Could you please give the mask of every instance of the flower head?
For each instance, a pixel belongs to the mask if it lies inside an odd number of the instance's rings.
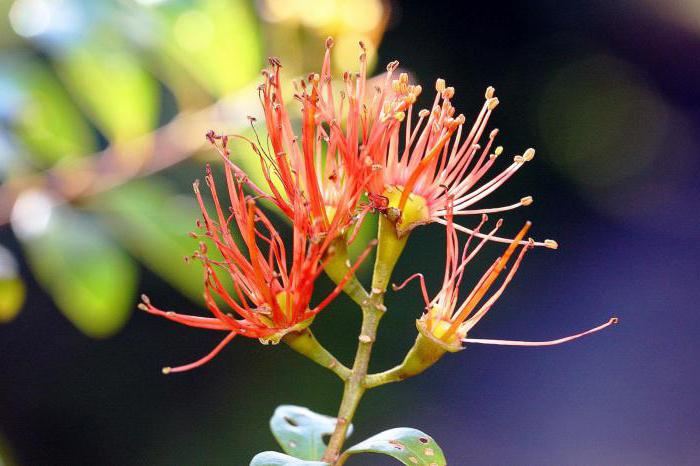
[[[457,351],[462,349],[462,343],[475,343],[526,346],[547,346],[566,342],[600,330],[617,322],[617,318],[610,319],[607,323],[584,332],[557,340],[538,342],[474,339],[468,338],[468,334],[489,311],[502,294],[515,275],[527,251],[533,247],[532,239],[524,239],[531,225],[527,222],[501,256],[497,258],[481,277],[464,301],[459,299],[459,291],[467,264],[472,260],[481,249],[486,241],[490,240],[503,223],[500,219],[489,233],[479,233],[489,218],[483,213],[481,221],[469,236],[461,252],[453,219],[451,198],[447,200],[446,210],[447,240],[445,273],[441,289],[433,299],[429,299],[427,291],[422,275],[416,273],[398,286],[394,286],[395,291],[401,289],[412,279],[419,278],[423,297],[426,305],[426,311],[417,322],[418,329],[422,334],[448,351]],[[485,297],[513,257],[514,261],[500,285],[489,297]],[[482,235],[481,241],[470,251],[469,248],[474,236]]]
[[[331,50],[333,42],[330,38],[326,44],[326,53],[320,74],[312,73],[305,79],[294,83],[296,90],[294,97],[301,105],[301,138],[295,134],[283,93],[280,73],[282,67],[278,59],[270,58],[269,68],[263,71],[264,82],[258,87],[268,139],[267,144],[249,141],[260,159],[262,171],[266,180],[267,190],[260,189],[249,179],[245,179],[256,193],[270,199],[284,214],[293,220],[295,198],[301,196],[310,214],[314,230],[326,236],[329,242],[339,235],[344,233],[354,220],[355,209],[364,190],[364,174],[358,155],[358,139],[360,121],[357,117],[358,105],[366,74],[366,55],[361,56],[360,84],[354,90],[349,87],[350,73],[345,74],[346,91],[341,93],[340,105],[337,109],[331,73]],[[224,142],[220,149],[237,172],[242,172],[231,158]],[[345,117],[346,125],[342,129],[340,121]]]
[[[375,196],[384,196],[390,206],[398,210],[400,218],[397,224],[397,233],[401,236],[420,224],[435,222],[446,224],[447,201],[452,198],[454,215],[475,215],[509,210],[532,204],[532,197],[528,196],[513,204],[503,207],[472,209],[473,205],[485,198],[501,186],[527,162],[534,157],[535,151],[531,148],[513,158],[513,162],[498,174],[486,180],[488,174],[503,150],[502,146],[492,147],[499,130],[493,129],[482,143],[489,118],[499,102],[492,86],[486,90],[484,103],[471,128],[465,127],[466,117],[461,114],[455,116],[455,109],[450,102],[455,93],[454,87],[446,87],[444,80],[438,79],[435,86],[437,92],[431,109],[418,110],[418,120],[413,126],[414,105],[422,90],[421,86],[409,84],[408,75],[402,72],[397,79],[391,79],[395,65],[388,67],[385,89],[377,89],[375,109],[384,125],[381,135],[375,135],[375,146],[367,150],[374,170],[367,188]],[[547,240],[534,245],[556,248],[555,241]],[[455,224],[456,228],[483,238],[481,234]],[[490,240],[509,243],[509,239],[493,236]]]
[[[322,272],[327,244],[315,235],[316,231],[303,204],[303,196],[295,195],[292,199],[293,229],[292,248],[289,252],[280,235],[253,198],[244,194],[243,181],[237,178],[231,166],[227,165],[225,171],[230,203],[229,213],[224,214],[211,171],[207,168],[206,183],[209,188],[214,206],[213,214],[209,212],[202,197],[198,181],[193,185],[203,216],[203,222],[197,222],[203,232],[193,236],[205,238],[216,247],[217,257],[212,257],[205,242],[200,243],[200,250],[194,255],[204,266],[204,298],[212,317],[186,315],[158,309],[144,296],[140,308],[148,312],[188,326],[228,332],[225,338],[205,357],[193,363],[174,368],[164,368],[165,373],[187,371],[210,361],[230,340],[239,335],[275,343],[288,333],[302,329],[310,324],[314,316],[328,305],[342,291],[343,281],[316,306],[311,305],[314,282]],[[368,248],[349,271],[347,279],[368,253]],[[235,237],[230,228],[231,223],[240,234],[240,239]],[[223,311],[220,303],[224,304],[230,311]]]

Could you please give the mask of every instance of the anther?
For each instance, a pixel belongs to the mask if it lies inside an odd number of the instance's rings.
[[[488,100],[488,109],[491,110],[495,109],[496,107],[499,103],[499,101],[497,97],[494,97]]]
[[[430,111],[426,109],[423,109],[419,111],[418,116],[421,118],[425,118],[429,116],[430,112]]]
[[[325,45],[327,49],[331,49],[333,47],[334,43],[334,41],[332,37],[330,35],[326,40]]]
[[[486,100],[492,99],[494,95],[495,91],[495,88],[491,86],[488,86],[485,92],[485,96]]]
[[[150,305],[150,299],[147,295],[143,294],[142,293],[141,298],[142,302],[148,305],[149,303]]]
[[[494,155],[497,156],[501,155],[501,154],[503,151],[503,147],[501,146],[497,146],[494,152]]]
[[[544,245],[548,248],[553,249],[558,249],[558,244],[555,240],[547,239],[544,241]]]
[[[535,149],[531,148],[529,148],[524,152],[523,157],[523,159],[526,161],[531,161],[534,157],[535,153]]]
[[[533,197],[531,196],[525,196],[527,197],[523,197],[520,201],[521,205],[526,206],[528,206],[532,204],[533,202]]]
[[[171,367],[163,367],[162,369],[162,373],[165,375],[167,375],[171,373],[172,369]]]
[[[436,81],[435,88],[437,92],[441,93],[445,91],[446,85],[445,80],[441,78],[438,78]]]

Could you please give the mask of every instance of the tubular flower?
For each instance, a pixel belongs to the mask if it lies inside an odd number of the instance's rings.
[[[276,343],[289,332],[301,330],[310,324],[316,314],[325,308],[342,291],[343,281],[315,307],[310,305],[315,279],[323,272],[324,243],[314,236],[315,231],[303,205],[301,196],[293,196],[293,232],[291,257],[281,238],[268,218],[258,207],[253,199],[243,193],[242,181],[235,176],[232,168],[228,164],[225,171],[230,201],[230,214],[224,214],[210,169],[207,169],[206,181],[215,207],[212,215],[205,206],[198,182],[193,185],[204,221],[197,224],[204,233],[192,235],[205,238],[216,247],[219,257],[213,258],[208,255],[206,243],[200,242],[200,250],[194,255],[204,266],[204,298],[212,317],[186,315],[157,309],[145,295],[139,307],[148,312],[188,326],[227,332],[223,340],[206,356],[192,363],[173,368],[164,368],[164,373],[181,372],[195,368],[211,360],[230,341],[237,335],[260,339],[264,343],[271,342]],[[347,279],[369,252],[367,248],[344,279]],[[230,228],[232,222],[240,234],[241,241],[237,242]],[[219,303],[225,304],[231,311],[222,310]],[[223,284],[230,281],[230,292]]]
[[[608,322],[584,332],[556,340],[535,342],[468,338],[468,333],[488,312],[501,295],[516,273],[527,251],[533,247],[533,241],[524,239],[531,225],[528,221],[501,256],[488,268],[464,301],[459,302],[458,294],[466,266],[478,253],[486,241],[490,240],[503,223],[500,219],[494,228],[481,236],[481,241],[470,251],[469,246],[475,236],[478,236],[487,220],[486,214],[482,214],[482,220],[470,235],[460,254],[457,235],[453,221],[452,204],[448,201],[446,208],[447,239],[445,272],[442,287],[436,296],[430,301],[422,275],[414,274],[399,286],[394,286],[395,291],[401,289],[412,279],[419,278],[426,311],[416,323],[421,334],[445,350],[454,352],[462,349],[462,343],[471,343],[525,346],[545,346],[564,343],[601,330],[617,322],[618,318],[611,318]],[[485,300],[486,295],[513,256],[515,260],[498,289]],[[517,254],[515,250],[524,242]]]
[[[450,104],[455,92],[454,87],[446,87],[444,80],[438,79],[435,86],[437,93],[431,110],[423,109],[418,112],[418,121],[412,125],[415,101],[422,91],[421,86],[409,84],[407,74],[403,73],[396,80],[391,80],[392,72],[396,65],[392,64],[388,69],[385,88],[377,91],[375,110],[387,129],[381,134],[375,134],[376,146],[369,151],[374,173],[367,187],[372,196],[384,196],[390,207],[398,210],[397,235],[402,236],[418,225],[433,222],[445,224],[447,199],[453,199],[454,209],[453,215],[475,215],[509,210],[532,204],[532,198],[528,196],[511,205],[495,208],[471,209],[473,205],[486,197],[502,185],[526,163],[534,157],[534,149],[528,149],[521,155],[515,156],[513,162],[501,172],[487,181],[483,181],[503,150],[501,146],[493,148],[494,141],[498,133],[497,129],[491,130],[482,148],[481,142],[489,119],[498,102],[492,86],[486,90],[484,103],[472,127],[467,131],[464,126],[466,119],[462,113],[455,117],[455,108]],[[557,248],[556,241],[547,240],[533,245]],[[456,228],[483,238],[482,234],[455,224]],[[509,243],[511,240],[494,236],[490,240]],[[404,137],[401,139],[401,124],[405,120]]]
[[[366,55],[364,51],[361,58],[360,79],[357,86],[352,86],[350,74],[345,74],[346,91],[341,92],[340,108],[336,108],[331,72],[331,49],[334,42],[329,38],[326,43],[326,52],[320,75],[313,73],[295,85],[296,91],[293,97],[301,103],[301,138],[297,137],[292,126],[283,94],[280,76],[281,64],[275,57],[269,60],[270,68],[263,71],[264,82],[258,87],[268,138],[267,144],[249,141],[260,159],[263,174],[267,184],[267,191],[246,180],[256,193],[268,197],[288,218],[293,219],[295,198],[299,196],[303,197],[315,230],[327,236],[328,243],[344,232],[355,219],[355,209],[364,190],[363,169],[358,154],[358,137],[360,121],[357,115],[364,88],[366,72]],[[343,118],[347,121],[344,130],[339,121]],[[222,149],[232,165],[224,144]],[[234,163],[235,171],[242,172]],[[345,97],[349,101],[345,109]]]

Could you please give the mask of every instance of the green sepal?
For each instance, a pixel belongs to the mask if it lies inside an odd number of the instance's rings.
[[[249,466],[328,466],[328,463],[317,461],[308,461],[295,458],[291,456],[276,452],[271,451],[267,451],[257,454],[251,461]]]
[[[259,338],[259,340],[262,344],[266,345],[270,344],[274,345],[278,344],[286,335],[292,332],[301,332],[310,326],[313,321],[315,316],[313,316],[308,319],[301,322],[291,327],[282,330],[269,336],[263,338]]]
[[[320,460],[325,452],[326,444],[323,437],[329,436],[334,432],[337,422],[336,418],[315,413],[305,407],[290,405],[280,405],[275,411],[270,421],[270,427],[275,438],[286,453],[303,460]],[[348,429],[348,437],[352,432],[352,424]]]
[[[362,453],[374,453],[387,455],[392,457],[406,465],[414,466],[418,465],[427,466],[446,466],[446,460],[442,450],[432,438],[420,430],[409,428],[394,428],[380,433],[348,449],[340,456],[338,464],[342,465],[350,455]]]

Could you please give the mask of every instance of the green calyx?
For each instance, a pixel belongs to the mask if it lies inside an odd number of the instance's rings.
[[[396,212],[395,227],[397,236],[400,238],[405,236],[416,227],[430,222],[430,212],[426,200],[421,196],[411,193],[408,197],[405,205],[401,210],[399,205],[403,190],[402,186],[388,187],[383,195],[388,199],[389,203],[388,214],[392,217],[392,212]],[[396,211],[391,209],[400,209]]]
[[[311,325],[315,316],[313,316],[307,319],[287,328],[282,329],[266,337],[259,338],[260,342],[265,345],[270,344],[276,345],[288,334],[291,332],[301,332]],[[284,316],[289,320],[292,316],[292,312],[294,296],[285,291],[277,294],[275,298],[280,309]],[[269,317],[261,316],[261,320],[267,325],[274,328],[274,323]]]
[[[451,322],[437,318],[431,318],[429,314],[424,316],[420,319],[416,320],[416,326],[420,335],[424,337],[430,344],[440,348],[447,352],[458,352],[464,349],[456,332],[452,334],[449,338],[444,338],[451,326]],[[430,322],[430,328],[427,327]]]

